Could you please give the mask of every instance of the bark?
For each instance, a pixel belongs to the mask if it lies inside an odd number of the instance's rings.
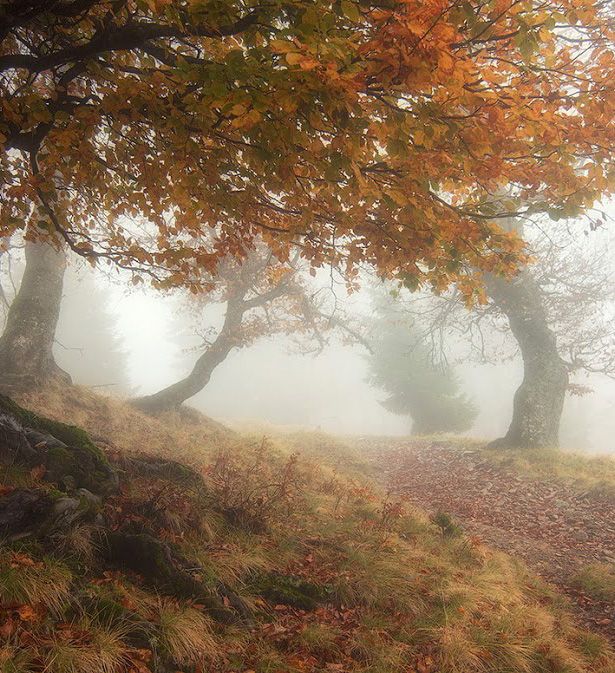
[[[238,343],[238,334],[244,314],[248,307],[246,302],[232,299],[228,302],[224,325],[217,338],[211,345],[199,358],[188,376],[152,395],[142,397],[133,401],[134,406],[150,414],[157,414],[180,407],[184,402],[205,388],[209,381],[216,367],[223,362],[231,351]]]
[[[0,383],[9,388],[31,387],[56,378],[70,383],[70,377],[56,365],[53,354],[53,347],[61,303],[66,259],[64,251],[42,242],[28,242],[25,249],[26,265],[24,275],[17,295],[13,301],[9,310],[4,331],[0,339]]]
[[[566,390],[568,385],[568,370],[558,353],[555,334],[549,327],[539,288],[528,272],[523,272],[512,281],[493,276],[488,278],[487,285],[490,296],[508,319],[512,333],[519,345],[524,363],[524,376],[521,385],[515,394],[512,420],[506,436],[496,441],[491,445],[530,448],[557,447],[559,439],[559,428]]]

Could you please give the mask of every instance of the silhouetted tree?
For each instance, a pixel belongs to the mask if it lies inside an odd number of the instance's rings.
[[[278,333],[301,335],[319,349],[325,346],[323,331],[339,324],[324,313],[322,302],[302,279],[298,255],[284,264],[263,244],[251,251],[242,262],[228,257],[220,262],[211,278],[212,289],[205,295],[192,297],[187,306],[188,312],[198,315],[214,302],[224,304],[224,317],[220,329],[201,331],[202,347],[192,369],[184,378],[156,393],[139,398],[134,401],[135,406],[149,413],[157,413],[176,408],[205,388],[213,372],[227,357],[233,349],[249,346],[260,338]]]
[[[116,319],[110,310],[108,293],[97,283],[93,273],[88,267],[79,272],[72,268],[66,276],[62,305],[53,352],[57,363],[64,370],[69,372],[74,382],[83,385],[107,388],[112,391],[126,394],[130,392],[127,356],[116,328]]]
[[[559,429],[566,391],[579,388],[569,381],[576,373],[585,372],[615,376],[615,338],[612,327],[614,313],[615,287],[612,282],[613,265],[608,241],[597,232],[585,232],[590,236],[582,236],[581,222],[561,221],[549,235],[543,232],[539,222],[530,220],[523,223],[533,261],[511,279],[487,273],[485,303],[466,310],[461,293],[454,292],[436,300],[423,316],[430,324],[429,332],[436,338],[450,329],[467,337],[472,353],[482,362],[497,362],[519,351],[525,368],[523,380],[515,395],[511,423],[506,434],[492,443],[499,447],[556,447],[559,442]],[[508,229],[518,231],[522,224],[516,220],[508,220]],[[494,336],[499,333],[503,336],[503,347],[494,348]]]
[[[475,406],[459,389],[459,384],[451,368],[445,364],[434,364],[430,347],[424,342],[424,334],[414,318],[398,304],[391,295],[375,298],[372,334],[370,338],[371,352],[368,357],[370,371],[369,382],[387,392],[387,397],[382,403],[385,408],[394,413],[411,416],[413,422],[412,429],[415,434],[429,434],[441,432],[459,432],[470,429],[477,414]]]

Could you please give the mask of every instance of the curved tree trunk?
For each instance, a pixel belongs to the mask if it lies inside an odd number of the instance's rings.
[[[0,384],[8,388],[30,387],[55,378],[70,382],[70,377],[54,363],[53,346],[61,304],[66,258],[64,251],[42,242],[27,242],[25,250],[26,266],[19,290],[9,309],[5,328],[0,340]]]
[[[512,421],[506,436],[493,442],[492,446],[503,446],[530,448],[554,447],[558,445],[559,426],[568,382],[568,370],[558,353],[555,335],[548,325],[539,287],[528,272],[524,270],[512,281],[491,275],[487,280],[487,289],[494,302],[507,317],[513,334],[519,345],[524,363],[524,376],[521,385],[515,394]]]
[[[217,338],[211,345],[199,358],[188,376],[156,393],[133,400],[134,406],[150,414],[155,414],[178,408],[187,400],[205,388],[208,383],[215,368],[224,361],[230,352],[238,344],[237,337],[246,308],[246,304],[239,300],[230,299],[227,305],[227,310],[224,324]]]

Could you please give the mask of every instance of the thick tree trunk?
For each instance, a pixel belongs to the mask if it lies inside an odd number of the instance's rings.
[[[237,337],[246,308],[242,301],[230,299],[227,305],[227,310],[223,327],[215,341],[199,358],[188,376],[152,395],[144,396],[133,401],[134,406],[150,414],[156,414],[166,411],[179,408],[184,402],[205,388],[208,383],[215,368],[224,361],[230,352],[238,344]]]
[[[559,426],[568,382],[568,370],[558,353],[555,335],[548,325],[539,287],[528,272],[522,272],[512,282],[492,275],[488,280],[487,287],[490,295],[496,304],[508,318],[511,330],[520,347],[524,365],[524,378],[514,397],[513,418],[506,436],[493,442],[493,446],[504,446],[530,448],[554,447],[558,445]]]
[[[70,377],[58,367],[53,356],[53,346],[61,304],[66,258],[64,251],[42,242],[27,242],[25,250],[26,266],[19,290],[9,309],[5,328],[0,340],[0,384],[7,388],[30,387],[54,379],[59,379],[70,382]]]

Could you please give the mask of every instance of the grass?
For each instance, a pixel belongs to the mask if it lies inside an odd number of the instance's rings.
[[[410,673],[612,673],[612,651],[601,637],[575,628],[561,598],[514,560],[468,539],[445,514],[431,520],[423,513],[382,493],[373,483],[371,462],[345,443],[320,434],[294,432],[263,442],[260,434],[244,438],[222,429],[205,417],[178,415],[152,420],[120,402],[72,387],[67,393],[40,391],[26,402],[38,412],[81,425],[98,437],[111,459],[121,461],[123,453],[142,453],[185,462],[203,475],[203,484],[188,488],[178,480],[124,473],[121,493],[106,499],[103,510],[109,526],[143,528],[167,543],[189,563],[191,572],[213,596],[224,586],[227,609],[240,602],[251,616],[249,622],[215,621],[203,602],[180,600],[169,590],[157,589],[137,574],[106,566],[89,543],[90,531],[76,530],[50,549],[9,547],[0,553],[0,625],[5,641],[0,648],[0,673],[124,673],[148,670],[281,673]],[[251,510],[238,519],[225,510],[240,506]],[[289,456],[301,453],[289,469]],[[34,614],[21,608],[37,605]]]
[[[533,479],[552,479],[563,482],[577,490],[590,492],[608,497],[615,497],[615,460],[607,456],[601,457],[585,455],[556,449],[482,449],[481,454],[494,463]]]
[[[212,621],[200,611],[192,607],[180,604],[167,598],[161,598],[158,603],[157,610],[157,619],[159,627],[159,636],[160,642],[172,661],[180,665],[193,665],[212,660],[218,655],[220,648],[212,633]]]
[[[573,581],[575,585],[591,597],[600,600],[615,603],[615,564],[609,563],[597,563],[584,566],[575,576]]]
[[[590,493],[610,498],[615,498],[615,460],[610,456],[596,456],[566,449],[546,448],[535,449],[509,448],[490,448],[484,439],[444,435],[429,437],[412,437],[413,443],[433,444],[454,450],[467,450],[478,452],[480,456],[492,463],[523,477],[538,480],[553,480],[561,482],[577,491]]]
[[[126,629],[117,626],[113,627],[94,624],[86,619],[63,627],[55,631],[50,637],[39,644],[38,655],[44,657],[46,662],[44,670],[50,673],[116,673],[128,663],[128,646],[125,641],[127,634]]]
[[[0,552],[0,604],[9,605],[14,604],[31,606],[36,607],[40,605],[54,614],[60,614],[71,599],[71,588],[72,576],[70,570],[61,562],[53,558],[45,557],[36,560],[27,554],[13,551]]]

